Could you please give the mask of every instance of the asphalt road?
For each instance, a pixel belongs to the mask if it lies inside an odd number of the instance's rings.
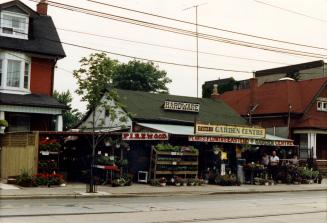
[[[44,222],[62,222],[60,223],[73,222],[81,223],[88,222],[96,223],[104,222],[127,223],[133,222],[156,223],[187,223],[191,222],[202,223],[220,222],[227,223],[253,223],[257,222],[264,223],[272,222],[281,223],[286,222],[327,223],[327,193],[322,191],[318,192],[304,192],[256,194],[228,194],[204,196],[188,196],[150,197],[120,198],[90,198],[68,199],[42,199],[20,200],[0,200],[0,222],[22,222],[26,223],[31,222],[35,223]]]

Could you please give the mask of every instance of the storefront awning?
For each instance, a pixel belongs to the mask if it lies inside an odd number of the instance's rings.
[[[252,138],[230,137],[223,136],[210,134],[196,135],[194,133],[194,127],[192,126],[175,125],[165,124],[140,123],[139,123],[137,123],[138,125],[155,130],[175,135],[180,135],[189,136],[189,141],[206,142],[212,142],[231,143],[240,144],[255,145],[278,146],[294,146],[293,140],[283,138],[272,135],[266,134],[265,138],[259,139]]]
[[[194,135],[194,127],[192,126],[175,125],[165,124],[159,124],[141,123],[136,123],[139,125],[148,128],[164,132],[171,134],[178,135],[185,135],[187,136]]]

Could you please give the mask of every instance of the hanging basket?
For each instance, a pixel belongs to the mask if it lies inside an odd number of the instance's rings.
[[[4,126],[0,126],[0,134],[4,134],[4,132],[6,127]]]

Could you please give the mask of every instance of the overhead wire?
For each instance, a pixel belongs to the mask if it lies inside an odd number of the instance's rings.
[[[200,27],[226,32],[239,35],[261,39],[276,42],[287,44],[304,47],[312,48],[316,49],[325,50],[327,51],[327,48],[320,47],[306,44],[290,42],[291,41],[280,40],[272,38],[255,35],[241,32],[233,31],[234,30],[225,29],[207,25],[199,24],[198,24],[184,20],[174,18],[160,15],[143,11],[133,9],[116,5],[110,3],[106,3],[93,0],[85,0],[87,1],[111,7],[120,9],[137,13],[151,16],[168,20],[182,23],[192,25],[197,25]]]
[[[275,5],[265,2],[258,0],[252,0],[255,2],[266,5],[267,6],[268,6],[279,9],[280,10],[295,14],[308,18],[318,21],[322,22],[327,23],[327,20],[325,19],[323,19],[309,15],[299,12],[285,8]],[[327,50],[326,48],[322,48],[322,49]]]
[[[79,7],[51,1],[48,1],[48,4],[51,6],[76,12],[82,13],[99,17],[113,20],[127,23],[158,30],[170,32],[187,36],[195,37],[196,33],[195,32],[183,29],[167,26],[130,18],[97,11],[83,8]],[[258,49],[272,51],[272,52],[303,56],[306,57],[317,58],[321,59],[326,57],[326,55],[322,54],[315,53],[303,51],[288,49],[266,45],[237,40],[233,39],[216,36],[202,33],[198,33],[199,38],[231,44]],[[29,0],[34,1],[36,0]]]

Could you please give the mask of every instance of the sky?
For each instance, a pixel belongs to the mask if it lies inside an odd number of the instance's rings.
[[[327,48],[327,31],[326,27],[327,19],[327,0],[259,0],[263,2],[307,15],[305,16],[293,13],[263,4],[255,0],[116,0],[96,0],[102,2],[191,22],[195,22],[195,8],[183,9],[199,4],[198,11],[198,23],[203,25],[292,42]],[[191,50],[196,51],[196,38],[138,26],[70,11],[49,6],[48,13],[52,18],[57,28],[61,41],[72,43],[94,48],[137,57],[183,64],[196,65],[196,53],[134,43],[113,39],[118,38]],[[201,86],[205,81],[229,77],[233,77],[237,80],[252,78],[252,71],[311,61],[320,59],[278,53],[219,42],[199,38],[199,51],[209,53],[211,55],[199,53],[199,66],[245,71],[247,72],[237,72],[199,69],[199,94],[201,97]],[[94,51],[63,45],[67,56],[59,61],[55,73],[54,89],[61,91],[70,90],[73,94],[73,107],[85,112],[85,105],[75,93],[77,86],[72,71],[79,68],[79,60]],[[197,96],[196,68],[156,63],[160,69],[166,70],[173,83],[168,85],[170,94],[189,96]],[[84,0],[53,0],[58,2],[112,14],[164,25],[195,31],[195,26],[159,18],[101,5]],[[198,32],[212,35],[274,46],[326,55],[327,50],[322,50],[280,43],[224,32],[218,30],[199,27]],[[74,30],[105,36],[107,38],[69,32],[62,29]],[[253,61],[221,56],[218,55],[224,55],[271,61],[273,62]],[[112,58],[125,63],[132,59],[108,54]],[[36,9],[36,3],[28,0],[21,0],[31,8]],[[0,0],[1,3],[7,0]]]

